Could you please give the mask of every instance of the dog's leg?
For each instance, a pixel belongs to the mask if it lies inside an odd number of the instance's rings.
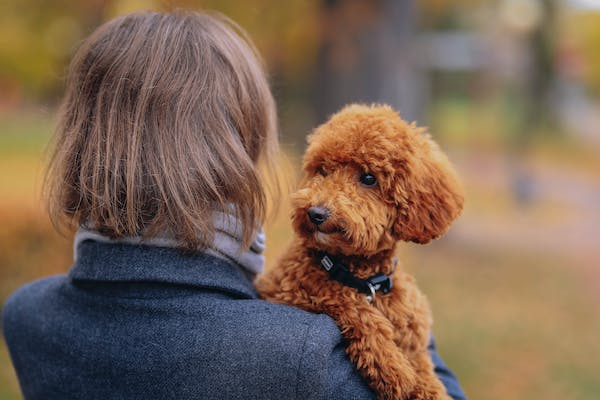
[[[437,400],[448,399],[444,386],[434,373],[434,367],[427,349],[430,337],[431,323],[430,309],[426,298],[419,290],[413,278],[409,275],[398,272],[394,278],[396,286],[387,296],[378,297],[374,299],[373,305],[380,310],[390,321],[394,328],[394,341],[402,353],[407,356],[416,373],[417,381],[413,392],[410,398],[417,400]]]
[[[429,353],[425,350],[416,355],[411,361],[415,368],[417,376],[417,382],[414,390],[411,396],[411,399],[418,400],[452,400],[448,395],[444,386],[435,374],[433,365]]]
[[[336,321],[342,333],[349,343],[346,350],[349,357],[377,394],[379,399],[408,399],[410,394],[414,392],[414,387],[417,378],[413,367],[394,343],[394,330],[392,324],[383,314],[363,300],[359,304],[335,305],[328,306],[324,311],[333,317]]]

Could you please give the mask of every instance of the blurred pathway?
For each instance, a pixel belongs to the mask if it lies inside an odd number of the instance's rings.
[[[484,159],[470,160],[459,167],[468,189],[466,210],[451,231],[450,237],[467,246],[501,249],[511,252],[518,251],[556,256],[565,259],[570,266],[580,268],[591,286],[600,297],[600,179],[583,171],[562,168],[552,165],[536,166],[530,174],[531,184],[528,204],[518,205],[511,190],[513,182],[508,162],[500,157],[486,157]],[[474,204],[469,204],[472,199]]]

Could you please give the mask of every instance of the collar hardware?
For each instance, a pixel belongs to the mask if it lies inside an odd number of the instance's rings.
[[[381,273],[376,274],[366,279],[361,279],[353,275],[348,268],[331,257],[326,254],[320,254],[320,265],[328,274],[330,279],[334,280],[346,286],[354,288],[360,293],[365,294],[370,304],[378,291],[385,295],[385,294],[389,293],[393,286],[391,276]]]

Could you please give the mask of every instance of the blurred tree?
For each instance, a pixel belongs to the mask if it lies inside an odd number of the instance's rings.
[[[532,0],[526,3],[519,0],[504,0],[500,3],[499,10],[503,25],[514,40],[522,42],[525,53],[521,55],[525,60],[522,74],[516,80],[516,85],[508,100],[512,105],[516,104],[520,106],[517,112],[518,120],[509,144],[510,150],[509,156],[512,194],[518,205],[525,206],[534,201],[536,178],[529,169],[526,156],[531,151],[534,137],[540,133],[556,132],[557,122],[552,114],[546,111],[550,109],[551,93],[556,81],[555,61],[557,25],[556,20],[556,0]]]
[[[60,88],[60,79],[64,72],[64,66],[74,47],[81,37],[102,20],[107,0],[94,0],[83,2],[75,2],[64,0],[45,1],[40,0],[0,1],[0,90],[2,90],[4,104],[19,103],[23,98],[37,100],[46,100],[55,98]]]
[[[314,102],[317,117],[320,122],[343,105],[352,102],[386,102],[398,109],[407,119],[418,119],[421,115],[423,107],[423,77],[416,64],[411,40],[415,33],[417,13],[416,2],[412,0],[401,1],[387,0],[370,1],[364,0],[324,0],[321,4],[321,25],[322,35],[317,62],[317,73],[315,79]]]
[[[472,15],[472,11],[478,9],[483,4],[490,3],[486,0],[421,0],[416,3],[419,11],[419,24],[422,30],[451,30],[468,28],[470,15]]]
[[[316,50],[317,35],[316,22],[317,1],[291,0],[284,2],[268,0],[256,0],[251,3],[240,0],[187,0],[175,1],[131,0],[90,0],[83,2],[75,2],[67,0],[10,0],[0,2],[0,89],[3,95],[3,103],[18,103],[24,99],[35,100],[55,100],[60,90],[66,63],[80,40],[103,22],[113,17],[137,10],[152,9],[162,10],[179,8],[204,9],[215,9],[229,16],[248,31],[270,66],[270,71],[276,76],[291,82],[308,82]]]
[[[583,66],[582,77],[590,91],[591,95],[600,96],[600,53],[598,45],[600,42],[600,12],[574,12],[569,15],[565,29],[572,34],[571,43],[578,55],[582,58]]]

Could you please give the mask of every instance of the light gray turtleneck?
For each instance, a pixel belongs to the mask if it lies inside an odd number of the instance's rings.
[[[242,248],[242,227],[238,220],[232,215],[216,211],[213,216],[213,223],[215,227],[215,237],[212,245],[203,251],[209,254],[229,261],[239,266],[243,271],[251,279],[264,270],[265,235],[262,229],[258,231],[249,248]],[[77,259],[77,248],[79,243],[85,240],[91,240],[108,243],[116,243],[139,244],[161,247],[181,247],[181,243],[173,238],[162,236],[147,238],[140,236],[127,237],[115,239],[106,236],[93,229],[82,227],[76,232],[74,243],[74,258]]]

